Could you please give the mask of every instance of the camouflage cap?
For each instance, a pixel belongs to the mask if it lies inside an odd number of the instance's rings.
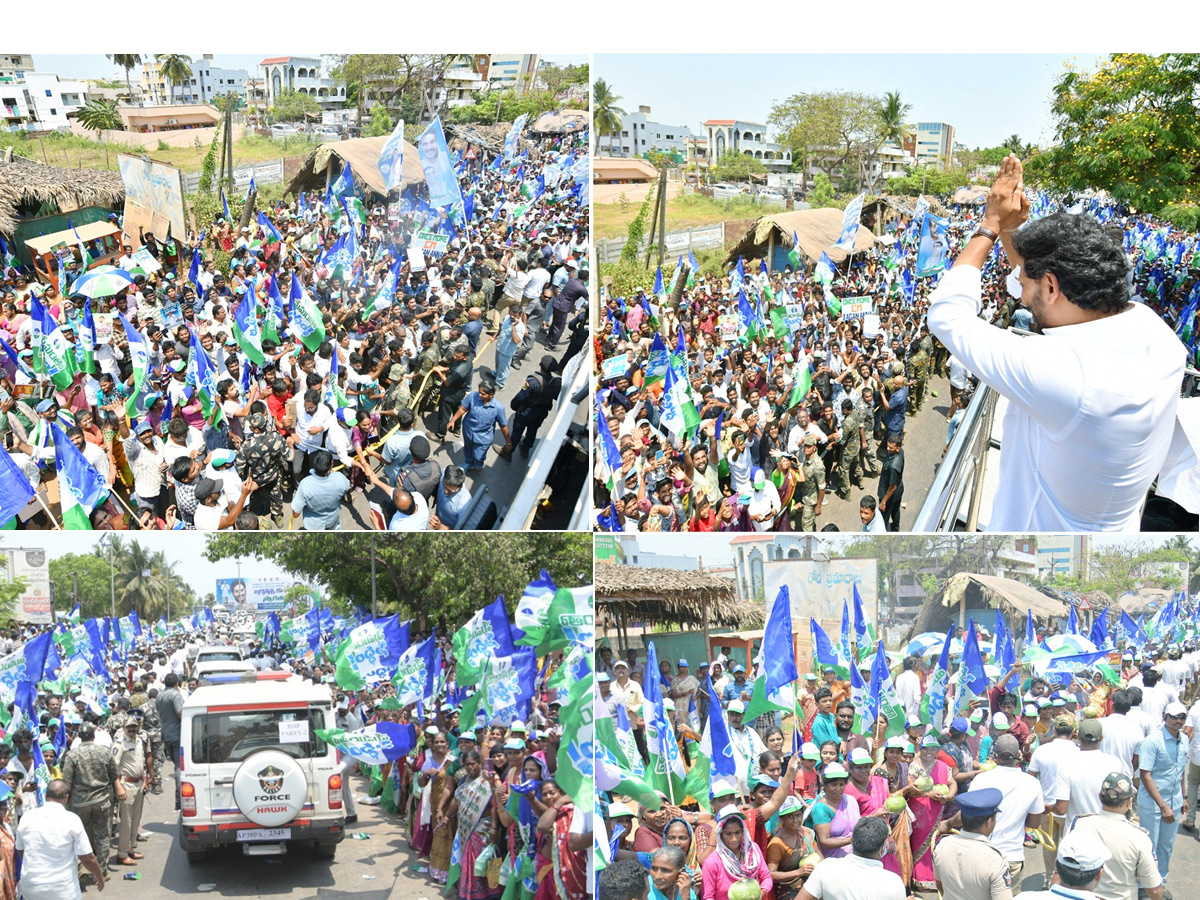
[[[1113,772],[1106,776],[1101,786],[1100,797],[1104,804],[1113,806],[1132,798],[1134,794],[1134,787],[1130,777],[1120,772]]]

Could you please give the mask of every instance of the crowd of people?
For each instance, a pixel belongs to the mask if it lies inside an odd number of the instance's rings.
[[[873,727],[854,672],[818,664],[795,685],[795,713],[772,708],[751,720],[747,716],[765,662],[760,655],[751,671],[727,652],[693,667],[685,659],[641,662],[631,647],[623,659],[602,645],[597,658],[600,716],[611,716],[618,739],[609,760],[620,773],[601,796],[606,832],[614,838],[598,883],[598,900],[738,900],[849,900],[936,892],[948,900],[1005,900],[1052,896],[1167,900],[1177,830],[1195,831],[1196,792],[1200,784],[1200,644],[1189,634],[1115,651],[1122,663],[1054,672],[1018,662],[988,678],[986,689],[974,694],[956,658],[942,710],[933,718],[928,696],[939,682],[927,655],[910,654],[892,672],[901,719],[891,722],[882,709]],[[686,769],[685,789],[654,775],[672,767],[654,764],[670,744]],[[1032,882],[1024,868],[1031,852],[1043,856],[1045,877]],[[663,714],[648,700],[650,682],[657,681]],[[990,660],[987,629],[978,629],[985,662]],[[1184,881],[1173,881],[1177,897],[1191,896]],[[863,682],[871,679],[871,661],[861,665]]]
[[[560,745],[576,739],[570,722],[560,716],[571,683],[589,663],[581,648],[547,650],[540,666],[531,665],[516,694],[514,716],[467,688],[480,683],[455,664],[459,638],[432,640],[441,667],[430,681],[436,688],[423,702],[400,702],[400,686],[386,679],[350,687],[335,648],[363,619],[361,612],[344,618],[320,609],[316,651],[295,620],[258,629],[259,638],[237,640],[232,625],[202,614],[152,631],[122,620],[130,639],[82,650],[63,638],[80,624],[13,630],[3,660],[44,658],[51,638],[63,668],[49,661],[41,682],[6,685],[5,742],[0,745],[0,898],[78,897],[88,878],[100,889],[113,872],[132,871],[162,844],[141,826],[146,794],[175,791],[175,810],[181,808],[178,784],[182,713],[186,699],[206,686],[192,670],[200,650],[213,645],[238,646],[257,670],[290,673],[287,680],[328,689],[338,735],[389,723],[413,725],[414,745],[383,765],[359,761],[343,747],[343,774],[354,777],[345,795],[347,826],[359,822],[359,803],[381,808],[386,828],[406,831],[418,874],[463,900],[500,897],[511,879],[510,897],[538,900],[584,900],[591,843],[590,808],[576,812],[573,781],[562,778]],[[532,656],[551,646],[563,647],[563,632],[546,625],[545,644],[519,648]],[[99,618],[85,627],[96,634],[113,634]]]
[[[5,452],[33,488],[55,479],[71,450],[55,443],[57,425],[104,482],[99,495],[82,498],[93,528],[302,529],[377,528],[396,530],[455,529],[470,505],[472,484],[484,468],[503,467],[518,480],[542,427],[557,402],[564,368],[586,343],[590,237],[586,189],[587,133],[533,136],[499,152],[465,144],[453,156],[462,205],[434,209],[424,182],[407,186],[385,205],[356,179],[348,165],[326,191],[264,204],[253,191],[246,199],[257,215],[232,216],[227,205],[187,239],[127,233],[117,267],[130,275],[112,295],[87,297],[79,288],[85,243],[65,248],[52,284],[30,282],[31,272],[6,264],[0,284],[0,334],[7,350],[0,358],[0,426]],[[52,513],[34,506],[22,523],[47,528]],[[516,395],[496,396],[512,379]]]
[[[1197,236],[1098,198],[1059,202],[1039,193],[1030,204],[1017,166],[1001,173],[986,207],[935,205],[920,197],[914,209],[876,209],[883,240],[835,267],[826,257],[769,269],[765,260],[740,259],[715,275],[684,258],[655,291],[645,284],[626,296],[604,296],[604,317],[592,344],[596,393],[593,491],[595,528],[608,531],[817,531],[830,503],[857,502],[864,531],[899,530],[901,509],[924,499],[904,495],[904,440],[913,433],[913,419],[937,394],[931,379],[949,379],[949,396],[939,397],[937,429],[945,428],[944,455],[981,379],[1037,419],[1034,426],[1005,428],[1016,473],[1034,456],[1056,473],[1043,490],[1006,475],[1002,494],[1024,510],[1009,517],[1000,498],[991,530],[1092,531],[1132,525],[1172,433],[1185,355],[1194,361],[1197,336]],[[1145,436],[1146,451],[1131,456],[1096,447],[1097,458],[1081,460],[1078,448],[1115,419],[1099,412],[1094,427],[1082,418],[1061,434],[1064,409],[1092,408],[1089,342],[1109,365],[1115,353],[1156,358],[1155,371],[1127,379],[1123,399],[1141,411],[1127,426]],[[1109,315],[1116,351],[1088,330],[1083,350],[1066,324]],[[966,290],[965,321],[931,314],[930,305]],[[1052,270],[1055,289],[1075,295],[1047,318],[1044,282]],[[1019,348],[1005,329],[1041,332],[1046,336]],[[921,223],[931,223],[942,264],[928,266],[930,236]],[[1045,397],[1047,375],[1034,364],[1056,367],[1058,392]],[[1089,306],[1109,287],[1122,297],[1103,310]],[[1087,257],[1086,272],[1074,272],[1067,243]],[[1079,355],[1079,378],[1062,360]],[[995,209],[1008,185],[1003,223]]]

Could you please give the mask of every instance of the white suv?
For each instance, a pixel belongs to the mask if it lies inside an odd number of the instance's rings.
[[[292,841],[316,841],[316,854],[331,859],[344,836],[343,782],[338,752],[321,740],[314,731],[335,728],[331,690],[287,678],[284,673],[263,674],[257,681],[208,685],[187,698],[182,711],[180,780],[181,806],[179,840],[191,863],[203,862],[212,848],[240,844],[245,855],[281,855]]]

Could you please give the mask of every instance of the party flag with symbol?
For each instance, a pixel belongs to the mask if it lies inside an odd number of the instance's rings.
[[[103,477],[88,461],[57,423],[52,423],[51,428],[55,452],[55,463],[58,471],[62,524],[65,529],[78,529],[91,530],[90,515],[94,509],[108,495],[108,487]]]

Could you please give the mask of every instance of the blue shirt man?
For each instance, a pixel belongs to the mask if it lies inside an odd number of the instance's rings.
[[[302,516],[305,530],[314,531],[339,530],[342,498],[350,489],[349,479],[341,472],[331,472],[333,457],[329,451],[319,450],[312,454],[313,473],[302,480],[295,491],[292,502],[293,514]]]
[[[909,391],[906,384],[902,384],[892,392],[888,402],[888,408],[884,418],[888,434],[898,434],[904,432],[906,410]]]
[[[470,491],[464,486],[465,474],[462,467],[448,465],[437,488],[436,513],[437,524],[431,523],[436,530],[455,530],[463,513],[471,501]]]
[[[492,445],[495,428],[499,427],[505,438],[505,450],[511,454],[511,444],[505,408],[495,399],[495,388],[490,382],[482,382],[477,390],[468,394],[448,425],[451,429],[461,418],[465,458],[468,463],[466,471],[482,469],[488,448]]]
[[[734,668],[734,680],[728,683],[723,690],[721,698],[724,706],[728,707],[729,702],[740,699],[743,692],[748,694],[752,692],[752,686],[746,681],[744,668],[737,664]]]
[[[1166,706],[1163,725],[1143,740],[1139,746],[1138,756],[1141,779],[1137,800],[1139,824],[1149,835],[1155,850],[1159,872],[1165,881],[1168,875],[1170,860],[1184,805],[1183,780],[1188,761],[1188,740],[1180,735],[1187,716],[1187,708],[1179,701],[1173,701]],[[1152,780],[1160,800],[1155,800],[1148,789],[1148,780]],[[1169,810],[1172,821],[1165,821]]]
[[[413,439],[423,433],[412,429],[412,417],[411,410],[403,409],[401,413],[399,428],[394,434],[385,441],[381,451],[385,464],[385,479],[391,484],[396,484],[401,470],[412,461],[410,446]],[[407,426],[403,420],[405,412],[409,420]]]
[[[462,327],[462,334],[467,337],[471,357],[474,357],[478,351],[478,341],[484,327],[482,319],[476,314],[474,308],[468,312],[469,320]]]

